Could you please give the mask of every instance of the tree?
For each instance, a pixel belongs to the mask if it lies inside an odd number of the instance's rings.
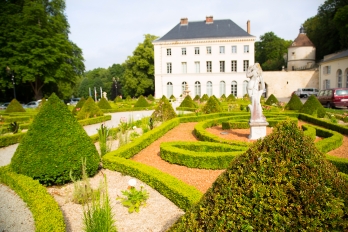
[[[64,85],[64,89],[61,95],[67,95],[67,84],[73,86],[78,76],[82,74],[84,70],[83,58],[81,49],[68,39],[69,27],[64,11],[65,9],[65,0],[19,0],[17,1],[6,1],[2,2],[0,12],[0,75],[7,78],[0,78],[0,86],[3,88],[12,88],[12,81],[6,74],[6,66],[9,66],[15,75],[17,84],[29,83],[34,93],[35,99],[40,99],[43,95],[43,86],[50,84],[54,84],[58,88]]]
[[[125,70],[122,79],[121,77],[122,90],[124,95],[136,96],[145,95],[145,96],[150,94],[154,95],[154,47],[151,41],[156,40],[157,36],[147,34],[143,37],[145,37],[144,42],[139,44],[133,53],[133,56],[129,56],[123,65]]]
[[[255,54],[256,62],[260,63],[262,69],[266,71],[270,71],[281,70],[283,66],[287,66],[284,58],[284,54],[287,54],[287,49],[293,41],[288,41],[280,38],[276,36],[273,32],[268,32],[261,36],[260,37],[260,41],[255,42]]]

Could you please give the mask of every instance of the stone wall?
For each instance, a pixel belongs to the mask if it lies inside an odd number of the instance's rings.
[[[311,71],[293,71],[289,72],[285,71],[263,71],[263,77],[265,82],[267,86],[267,97],[272,94],[278,98],[290,97],[293,91],[295,91],[299,88],[304,88],[311,87],[319,89],[319,72],[313,70]]]

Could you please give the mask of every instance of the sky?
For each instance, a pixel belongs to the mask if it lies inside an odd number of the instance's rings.
[[[145,33],[161,37],[179,23],[181,18],[188,18],[188,21],[204,21],[207,16],[211,16],[215,19],[230,19],[246,31],[246,22],[250,20],[251,35],[255,35],[258,42],[260,36],[268,32],[272,32],[279,37],[286,40],[294,40],[299,33],[300,27],[307,19],[316,15],[319,6],[323,4],[326,0],[146,0],[66,0],[66,9],[65,13],[70,26],[70,32],[69,39],[82,49],[85,62],[86,71],[92,70],[96,68],[107,68],[115,64],[122,64],[133,52],[139,43],[143,42]]]

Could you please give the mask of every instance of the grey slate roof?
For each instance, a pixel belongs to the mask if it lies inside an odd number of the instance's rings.
[[[233,20],[225,19],[223,20],[214,20],[214,22],[206,24],[206,21],[200,21],[190,22],[186,25],[182,25],[179,23],[165,35],[153,42],[159,41],[176,40],[198,39],[201,38],[212,38],[235,37],[254,37],[248,33],[232,21]]]
[[[338,53],[338,54],[331,57],[327,59],[326,59],[322,61],[325,62],[335,60],[341,58],[348,57],[348,50],[345,50],[345,51]]]

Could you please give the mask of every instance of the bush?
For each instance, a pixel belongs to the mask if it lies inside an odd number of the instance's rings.
[[[70,181],[69,172],[72,171],[73,178],[80,178],[82,174],[81,167],[82,158],[87,159],[87,172],[89,176],[94,175],[98,168],[100,158],[96,149],[90,138],[61,100],[53,93],[47,102],[43,106],[30,126],[27,133],[22,139],[11,161],[11,167],[15,172],[29,176],[40,181],[40,183],[48,185],[55,184],[63,184]],[[85,105],[89,102],[87,100]]]
[[[99,104],[97,104],[100,109],[110,109],[112,108],[107,100],[103,97],[102,97],[98,103]]]
[[[176,101],[176,99],[174,95],[171,95],[169,99],[173,101]]]
[[[122,98],[120,96],[116,96],[116,98],[114,100],[115,103],[122,102]],[[130,101],[131,100],[130,96],[126,96],[130,98],[128,99],[127,97],[126,100],[128,100]]]
[[[193,206],[169,231],[262,231],[266,230],[273,231],[346,231],[348,227],[347,220],[348,184],[333,165],[327,161],[322,153],[318,151],[310,138],[305,136],[295,123],[286,121],[275,126],[273,133],[255,143],[242,155],[235,158],[228,169],[220,176],[202,198],[199,203]]]
[[[147,98],[149,101],[155,101],[155,99],[150,93]]]
[[[315,95],[311,95],[299,111],[301,113],[307,114],[318,117],[319,118],[324,118],[326,111],[325,109],[316,97]]]
[[[152,117],[154,121],[163,122],[174,118],[177,117],[177,116],[172,106],[165,96],[163,96],[158,103],[158,105],[155,110],[152,114],[151,118]]]
[[[126,101],[128,102],[132,100],[132,98],[128,95],[127,94]],[[116,98],[116,102],[118,102],[117,99],[118,96],[119,98],[120,99],[121,99],[120,103],[122,100],[118,95]]]
[[[205,94],[200,98],[200,102],[203,102],[208,101],[209,97],[207,94]]]
[[[193,100],[194,101],[199,101],[200,100],[200,96],[198,95],[196,95]]]
[[[197,104],[194,102],[190,96],[191,95],[187,95],[183,101],[181,103],[179,107],[184,107],[193,108],[197,108]]]
[[[5,113],[20,112],[26,112],[26,111],[20,103],[15,99],[13,99],[8,106],[5,111]]]
[[[77,118],[78,120],[90,118],[100,116],[104,115],[103,114],[103,113],[91,97],[89,97],[83,105],[83,106],[79,112],[77,114]]]
[[[226,95],[224,93],[220,98],[221,101],[226,101]]]
[[[303,104],[300,99],[296,94],[293,94],[290,100],[287,104],[285,108],[285,109],[292,110],[300,110],[302,108]]]
[[[276,104],[279,102],[277,98],[272,94],[267,98],[267,99],[265,103],[266,105],[270,105],[271,107],[271,105]]]
[[[77,115],[77,114],[81,109],[86,101],[86,100],[83,96],[78,102],[72,111],[73,114],[76,115]]]
[[[135,107],[146,107],[150,106],[150,105],[145,98],[141,95],[138,99],[134,106]]]
[[[228,102],[236,101],[236,97],[232,94],[230,94],[226,99],[227,103]]]
[[[205,105],[203,106],[202,111],[202,112],[206,114],[222,112],[223,110],[221,104],[214,95],[210,97]]]

